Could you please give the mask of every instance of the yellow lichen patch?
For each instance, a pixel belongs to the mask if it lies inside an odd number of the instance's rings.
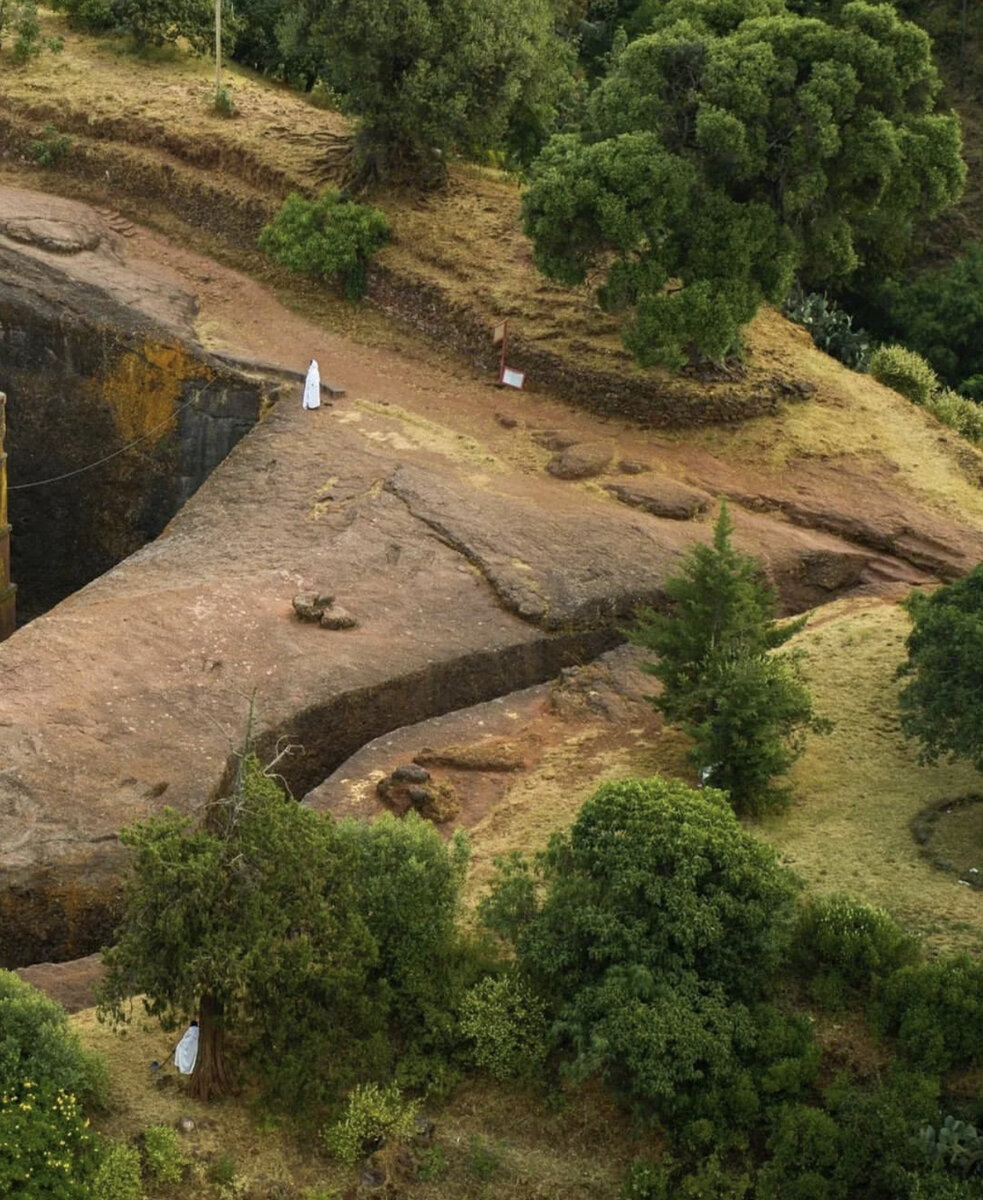
[[[126,351],[114,360],[109,374],[92,385],[98,392],[100,398],[111,406],[116,426],[123,441],[127,443],[143,437],[155,442],[175,431],[174,419],[181,400],[183,383],[192,375],[200,378],[206,371],[201,362],[192,358],[187,349],[179,344],[147,342],[137,351]]]

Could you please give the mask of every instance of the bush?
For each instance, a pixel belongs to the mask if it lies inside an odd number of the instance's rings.
[[[105,32],[116,27],[118,23],[118,17],[114,0],[52,0],[51,6],[55,11],[65,11],[70,28],[95,33]]]
[[[112,1141],[104,1145],[92,1188],[93,1200],[141,1200],[142,1195],[140,1155],[136,1148],[122,1143]]]
[[[419,1107],[418,1102],[405,1100],[396,1084],[384,1087],[371,1083],[356,1087],[349,1096],[344,1114],[338,1122],[323,1133],[323,1140],[327,1150],[345,1165],[353,1166],[371,1150],[388,1141],[407,1141],[415,1131]]]
[[[801,974],[812,980],[815,994],[835,1008],[847,1001],[850,993],[872,994],[878,982],[900,967],[916,962],[919,952],[919,942],[901,930],[886,911],[840,896],[812,898],[802,909],[792,942],[792,963]]]
[[[963,955],[920,965],[901,968],[886,981],[873,1012],[875,1023],[882,1031],[897,1038],[900,1049],[915,1066],[928,1071],[944,1071],[956,1067],[971,1067],[983,1064],[983,964]]]
[[[828,299],[824,293],[805,293],[797,285],[785,302],[784,314],[792,321],[805,327],[818,347],[854,370],[866,371],[871,353],[871,338],[862,330],[853,328],[851,316]]]
[[[12,24],[17,36],[13,45],[13,55],[16,61],[23,64],[40,55],[42,51],[41,28],[36,5],[30,1],[22,3],[16,11]]]
[[[73,143],[71,135],[60,133],[55,125],[48,122],[43,128],[41,138],[30,142],[28,148],[30,155],[38,165],[47,168],[56,166],[68,153]]]
[[[233,117],[237,113],[237,108],[234,100],[228,88],[223,86],[218,89],[215,95],[213,106],[215,112],[224,117],[229,118]]]
[[[104,1080],[105,1068],[101,1059],[84,1051],[78,1038],[69,1028],[65,1009],[11,972],[0,969],[0,1091],[11,1092],[21,1087],[25,1079],[31,1079],[36,1087],[52,1086],[75,1094],[83,1100],[101,1099],[98,1092]]]
[[[358,299],[364,295],[367,265],[371,257],[390,239],[391,227],[382,211],[350,201],[336,191],[327,191],[315,202],[292,193],[270,225],[265,226],[259,237],[259,246],[276,261],[292,270],[320,279],[338,279],[348,299]]]
[[[144,1158],[147,1176],[154,1186],[159,1187],[180,1182],[188,1162],[181,1149],[179,1136],[176,1130],[168,1126],[157,1125],[147,1128],[144,1137]]]
[[[541,1071],[547,1052],[547,1027],[545,1006],[519,975],[510,972],[497,977],[487,977],[468,992],[462,1001],[461,1032],[474,1042],[473,1058],[476,1065],[498,1079],[535,1077]]]
[[[975,444],[983,443],[983,408],[980,404],[953,390],[946,388],[932,394],[925,406],[939,421],[953,429],[963,437]]]
[[[836,1121],[820,1109],[800,1104],[782,1106],[767,1144],[769,1160],[759,1173],[755,1195],[760,1200],[843,1200],[846,1194],[844,1184],[833,1177],[840,1155],[841,1133]]]
[[[939,381],[931,367],[920,355],[901,346],[881,346],[870,357],[869,373],[880,382],[900,393],[914,403],[920,405],[926,405],[933,393],[939,389]]]
[[[48,1081],[36,1081],[26,1074],[21,1079],[0,1089],[0,1195],[11,1200],[91,1200],[90,1184],[95,1168],[96,1141],[76,1093]]]

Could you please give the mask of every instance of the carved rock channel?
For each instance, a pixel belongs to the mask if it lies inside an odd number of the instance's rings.
[[[305,413],[296,396],[273,407],[218,463],[204,462],[199,486],[157,537],[0,645],[0,964],[9,965],[85,954],[108,937],[118,899],[119,827],[169,804],[190,813],[219,787],[255,694],[260,755],[288,741],[300,747],[280,764],[295,795],[304,796],[365,743],[387,731],[529,687],[610,647],[638,603],[659,603],[664,581],[693,539],[709,537],[708,521],[664,519],[617,501],[604,490],[511,469],[485,455],[481,471],[446,449],[461,435],[412,441],[383,409],[346,400]],[[264,391],[259,375],[238,373],[193,343],[187,295],[130,267],[123,249],[97,227],[99,246],[70,253],[0,238],[0,387],[11,392],[11,427],[35,373],[43,380],[51,347],[61,373],[75,368],[76,390],[39,390],[51,419],[84,434],[89,419],[114,432],[113,447],[173,416],[191,380]],[[834,534],[805,529],[768,515],[741,513],[741,545],[763,556],[788,611],[797,611],[866,583],[874,563],[881,578],[926,578],[904,563],[872,553]],[[326,585],[359,624],[341,633],[296,618],[293,597]],[[185,477],[180,445],[145,466],[177,504]],[[120,375],[119,361],[154,361],[134,347],[177,346],[174,373]],[[34,197],[33,216],[52,216],[51,200]],[[95,520],[87,497],[79,497],[82,524]],[[166,402],[147,382],[167,378]],[[88,229],[95,217],[83,208],[78,221]]]

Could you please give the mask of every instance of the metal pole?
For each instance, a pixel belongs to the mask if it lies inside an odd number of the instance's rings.
[[[217,103],[221,90],[221,18],[222,0],[215,0],[215,57],[216,79],[216,101]]]

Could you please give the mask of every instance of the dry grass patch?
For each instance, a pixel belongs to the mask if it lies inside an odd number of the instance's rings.
[[[945,762],[933,767],[919,765],[916,746],[903,737],[898,726],[896,666],[902,661],[909,622],[901,608],[881,602],[844,601],[820,610],[792,644],[806,651],[808,676],[818,712],[837,722],[832,735],[812,738],[791,776],[796,802],[789,813],[761,822],[761,833],[776,844],[810,889],[820,892],[843,892],[889,909],[903,925],[925,936],[932,949],[983,949],[983,916],[979,894],[934,867],[920,855],[908,824],[927,805],[980,789],[980,774],[966,762]]]

